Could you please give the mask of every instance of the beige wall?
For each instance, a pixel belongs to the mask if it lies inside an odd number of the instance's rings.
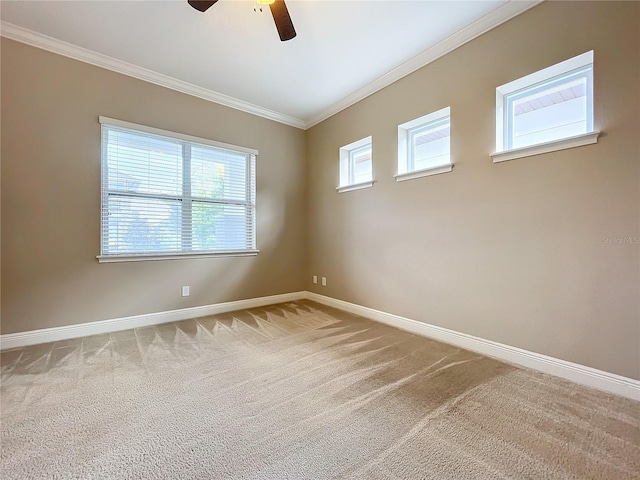
[[[300,130],[5,39],[1,40],[2,138],[2,330],[3,334],[297,291],[303,288],[305,236],[305,132]],[[257,170],[257,243],[261,252],[256,257],[218,258],[101,264],[95,258],[99,251],[100,177],[100,115],[258,149]],[[180,286],[191,286],[191,297],[181,298]]]
[[[1,40],[2,153],[2,334],[301,290],[305,288],[326,295],[631,377],[640,378],[639,245],[603,243],[603,238],[639,237],[640,97],[640,3],[546,2],[475,40],[305,132],[7,40]],[[98,264],[100,153],[99,114],[258,149],[258,245],[262,252],[256,257]],[[595,52],[596,127],[605,132],[598,144],[493,165],[488,154],[494,150],[495,86],[594,48]],[[452,109],[452,149],[455,167],[452,173],[395,183],[397,124],[449,105]],[[373,134],[375,187],[337,195],[338,147]],[[328,287],[311,284],[312,274],[328,276]],[[180,298],[180,285],[190,284],[192,297]]]
[[[307,149],[310,221],[307,290],[637,379],[640,378],[639,245],[603,243],[603,237],[639,237],[640,88],[640,3],[545,2],[307,131]],[[495,148],[495,87],[591,49],[595,50],[595,126],[604,132],[598,144],[496,164],[488,156]],[[396,183],[397,125],[450,104],[452,115],[452,157],[456,165],[451,173]],[[341,194],[336,193],[339,146],[373,134],[374,176],[377,181],[373,188]],[[323,288],[308,281],[313,274],[327,276],[328,286]]]

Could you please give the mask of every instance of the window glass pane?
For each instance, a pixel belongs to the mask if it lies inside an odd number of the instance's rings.
[[[371,146],[366,146],[351,152],[351,165],[353,174],[352,183],[356,184],[372,180],[372,151]]]
[[[242,205],[214,204],[193,201],[192,205],[193,231],[193,250],[234,250],[251,248],[248,239],[252,228],[248,223],[251,217],[247,213],[247,209],[252,208]]]
[[[191,196],[197,197],[221,199],[245,200],[247,193],[247,155],[220,149],[210,148],[204,146],[192,145],[191,150]]]
[[[182,191],[182,145],[169,139],[167,140],[143,134],[113,130],[109,131],[106,148],[108,180],[108,189],[114,190],[153,194],[180,195]]]
[[[166,137],[103,124],[103,141],[102,160],[103,172],[101,250],[103,255],[195,253],[255,249],[255,155],[227,148],[191,142],[180,138]]]
[[[116,254],[121,253],[168,252],[181,251],[181,200],[167,200],[110,195],[108,201],[108,234],[106,240],[106,253]]]
[[[193,246],[194,250],[216,250],[216,222],[223,212],[223,206],[219,204],[212,204],[197,202],[192,202],[192,218]]]
[[[410,165],[410,170],[419,170],[449,164],[450,162],[450,123],[448,118],[415,129],[410,131],[410,146],[412,165]]]
[[[512,124],[512,142],[509,148],[517,148],[551,141],[587,133],[589,128],[587,120],[588,112],[587,96],[588,86],[588,79],[585,75],[571,80],[560,80],[535,89],[530,94],[518,95],[511,103],[510,112]]]

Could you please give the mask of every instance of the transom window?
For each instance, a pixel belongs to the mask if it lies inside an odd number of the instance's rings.
[[[450,107],[444,108],[398,126],[398,174],[394,176],[399,181],[451,171],[452,167],[450,152]]]
[[[592,131],[593,127],[592,94],[592,67],[588,66],[506,95],[505,121],[506,125],[504,142],[507,149],[518,148],[582,134]]]
[[[190,255],[256,254],[255,221],[255,158],[257,151],[101,117],[102,129],[102,182],[101,261],[154,259]]]
[[[593,92],[593,52],[591,51],[496,88],[496,150],[494,161],[511,158],[499,153],[513,150],[524,150],[524,156],[592,143],[598,139],[594,131]],[[544,149],[536,148],[545,145]]]
[[[340,183],[337,191],[341,192],[373,186],[372,142],[372,137],[370,136],[340,148],[340,172],[339,177]]]
[[[372,149],[370,144],[351,151],[349,153],[349,184],[355,184],[370,181],[372,177]]]

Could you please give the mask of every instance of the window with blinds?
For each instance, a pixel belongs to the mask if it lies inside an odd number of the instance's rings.
[[[101,261],[150,259],[189,255],[256,254],[255,217],[255,159],[257,151],[101,117],[102,131],[102,184]]]

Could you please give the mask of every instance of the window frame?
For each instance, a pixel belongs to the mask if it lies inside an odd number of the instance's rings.
[[[244,256],[255,256],[259,251],[256,247],[257,238],[256,225],[256,194],[255,169],[258,150],[224,143],[198,137],[173,132],[101,116],[98,121],[101,125],[101,204],[100,227],[100,255],[96,256],[100,263],[157,260],[168,260],[199,257]],[[109,189],[108,180],[107,155],[108,131],[123,131],[135,134],[149,135],[180,144],[182,148],[182,180],[180,193],[175,195],[135,192],[118,189]],[[180,201],[181,219],[180,250],[175,251],[108,253],[104,243],[108,240],[108,225],[104,218],[104,211],[108,208],[110,195],[131,198],[143,198]],[[226,198],[217,199],[206,197],[195,197],[191,195],[191,150],[193,146],[213,147],[244,155],[246,160],[245,171],[245,194],[243,200]],[[194,238],[191,213],[194,202],[221,205],[243,205],[248,213],[244,216],[249,236],[248,247],[244,249],[214,250],[191,250]]]
[[[589,51],[512,81],[496,88],[496,150],[491,155],[494,163],[596,143],[600,132],[594,129],[594,112],[593,51]],[[583,77],[586,78],[586,133],[514,148],[513,123],[512,111],[514,102],[523,97],[544,89]]]
[[[453,162],[451,156],[451,133],[449,136],[449,154],[447,162],[425,168],[419,169],[415,169],[415,157],[414,152],[413,139],[418,132],[422,130],[435,128],[441,124],[448,124],[451,129],[451,107],[448,106],[399,125],[398,126],[398,147],[397,172],[394,176],[397,182],[449,172],[453,170]]]
[[[339,149],[340,158],[339,165],[339,185],[336,189],[339,193],[372,187],[375,182],[373,174],[373,153],[372,136],[369,136],[344,146]],[[371,179],[363,182],[355,183],[355,155],[366,150],[371,150]]]
[[[372,148],[371,144],[366,144],[349,151],[348,171],[349,185],[354,185],[358,182],[355,181],[356,157],[361,153],[366,152],[370,152],[370,157],[372,157]]]

